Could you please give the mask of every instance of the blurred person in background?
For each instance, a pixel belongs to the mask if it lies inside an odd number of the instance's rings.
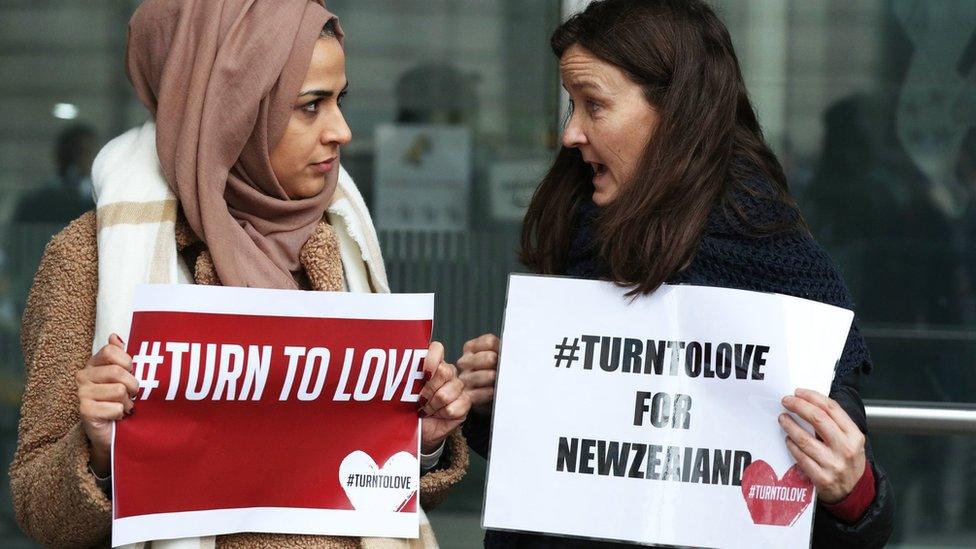
[[[55,141],[54,154],[56,177],[37,188],[26,192],[18,200],[12,214],[1,257],[0,265],[7,275],[9,287],[5,293],[10,299],[11,314],[19,318],[25,305],[27,293],[41,257],[44,246],[51,237],[72,221],[93,207],[91,173],[93,160],[101,144],[93,127],[83,123],[69,126],[60,132]]]
[[[59,229],[93,207],[91,174],[92,164],[100,146],[95,129],[86,124],[77,124],[65,128],[56,139],[54,153],[57,171],[56,179],[42,187],[28,193],[19,200],[11,221],[17,224],[44,224],[55,226]]]

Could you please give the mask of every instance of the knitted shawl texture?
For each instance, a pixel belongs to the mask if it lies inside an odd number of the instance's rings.
[[[671,277],[667,283],[720,287],[793,296],[853,310],[853,300],[837,268],[827,253],[805,229],[800,228],[762,237],[752,236],[742,220],[717,205],[710,214],[698,248],[689,266]],[[607,279],[610,271],[600,255],[597,226],[601,209],[588,200],[579,206],[571,237],[571,245],[565,275],[582,278]],[[769,183],[754,181],[747,184],[761,192],[754,194],[741,190],[733,193],[733,198],[751,225],[763,225],[783,221],[785,216],[796,216],[795,210],[768,198]],[[868,374],[872,366],[870,354],[855,321],[851,328],[841,357],[836,368],[836,375],[842,376],[858,368]]]

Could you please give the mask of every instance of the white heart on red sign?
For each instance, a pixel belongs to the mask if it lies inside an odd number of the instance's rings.
[[[419,482],[419,463],[416,457],[406,452],[400,452],[390,457],[382,467],[378,467],[373,458],[363,451],[357,450],[346,456],[340,465],[339,472],[339,480],[354,508],[358,510],[387,511],[399,511],[409,500],[417,489]]]

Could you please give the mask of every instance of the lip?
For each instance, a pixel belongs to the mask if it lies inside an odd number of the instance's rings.
[[[605,169],[602,173],[593,175],[592,181],[595,187],[601,186],[607,182],[606,179],[608,174]]]
[[[321,174],[325,174],[331,171],[334,167],[337,162],[338,157],[334,156],[321,162],[312,164],[310,166],[314,172]]]
[[[605,164],[600,164],[603,168],[601,173],[593,173],[592,181],[595,186],[601,183],[605,183],[609,172]],[[597,164],[597,162],[593,161],[589,161],[584,158],[588,165]]]

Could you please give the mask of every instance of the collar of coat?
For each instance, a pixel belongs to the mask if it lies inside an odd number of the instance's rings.
[[[324,217],[312,235],[301,248],[299,258],[313,289],[321,291],[343,291],[343,268],[336,233]],[[209,251],[205,248],[197,255],[193,271],[193,277],[197,284],[208,285],[221,285]],[[201,241],[189,226],[183,215],[179,213],[175,226],[175,232],[177,251],[181,252],[188,247]]]

